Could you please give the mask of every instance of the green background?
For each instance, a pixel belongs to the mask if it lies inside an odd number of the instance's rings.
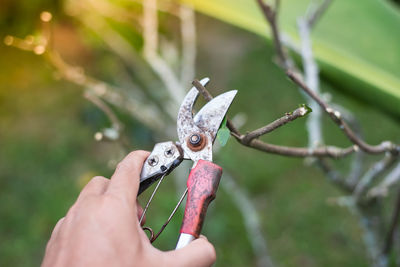
[[[73,203],[84,184],[95,175],[111,176],[110,159],[120,156],[117,144],[95,141],[92,136],[101,128],[108,126],[107,118],[95,107],[82,98],[82,89],[70,83],[56,79],[55,73],[42,57],[0,44],[0,266],[38,266],[52,228]],[[304,160],[266,154],[241,146],[232,139],[216,156],[216,162],[229,172],[251,198],[259,214],[263,232],[273,261],[280,266],[365,266],[367,262],[358,224],[346,209],[328,204],[328,199],[342,195],[315,167],[306,165]],[[236,88],[239,92],[228,114],[244,113],[248,117],[242,132],[259,127],[294,109],[305,101],[296,88],[273,62],[273,48],[263,38],[199,14],[197,22],[198,30],[198,44],[197,77],[211,77],[210,91],[215,94]],[[115,71],[119,63],[100,45],[94,45],[81,30],[79,25],[64,14],[59,2],[43,1],[7,1],[0,8],[0,36],[10,34],[23,37],[35,30],[41,10],[51,10],[57,19],[57,32],[68,40],[68,44],[60,47],[70,63],[82,65],[90,73],[111,82],[109,70]],[[204,233],[216,247],[218,257],[217,266],[255,266],[255,260],[244,226],[242,216],[232,200],[233,194],[221,188],[207,216]],[[337,82],[322,80],[322,90],[332,95],[333,101],[351,110],[361,123],[365,140],[373,144],[380,142],[382,138],[399,142],[400,127],[397,118],[363,100],[359,93],[348,94],[345,85],[338,90]],[[148,214],[148,223],[155,229],[161,226],[178,198],[171,176],[167,179]],[[307,138],[304,119],[299,119],[262,138],[270,143],[294,146],[305,146]],[[120,117],[126,125],[126,133],[132,144],[131,149],[152,149],[154,143],[164,141],[133,119],[121,112]],[[164,249],[172,249],[175,244],[182,214],[181,210],[154,246]],[[325,143],[340,146],[350,145],[339,130],[328,118],[323,117]],[[350,157],[336,163],[345,172]],[[381,157],[368,157],[366,166]],[[392,208],[390,198],[386,209]],[[381,53],[372,48],[369,53]]]

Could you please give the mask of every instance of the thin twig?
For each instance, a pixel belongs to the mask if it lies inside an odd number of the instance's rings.
[[[44,56],[45,60],[52,65],[63,78],[69,81],[85,88],[98,97],[103,99],[112,104],[123,108],[150,128],[153,129],[163,128],[163,121],[158,119],[160,116],[158,108],[151,103],[145,103],[143,94],[139,91],[130,92],[134,97],[128,97],[121,95],[124,90],[115,86],[112,86],[107,83],[91,77],[84,73],[83,68],[72,66],[65,62],[59,54],[49,46],[52,35],[49,29],[50,19],[44,21],[41,17],[44,32],[42,37],[37,40],[22,39],[12,36],[6,36],[5,41],[6,45],[33,52]],[[118,43],[123,49],[117,51],[123,51],[123,58],[129,55],[130,47],[122,42]]]
[[[385,177],[382,182],[375,187],[371,188],[367,194],[368,197],[373,198],[378,197],[382,197],[387,195],[390,187],[391,187],[400,181],[400,163],[398,163],[396,167]]]
[[[363,237],[367,252],[371,262],[371,266],[376,267],[383,267],[387,266],[387,259],[386,255],[382,254],[380,248],[381,250],[381,238],[378,225],[380,224],[380,220],[376,217],[365,212],[357,206],[353,206],[353,214],[357,217],[359,225],[363,231]]]
[[[383,172],[389,168],[395,163],[396,159],[392,154],[388,153],[383,159],[373,164],[372,166],[359,181],[354,190],[353,194],[356,200],[360,200],[361,196],[363,195],[374,180]]]
[[[322,3],[313,7],[312,10],[307,17],[307,23],[309,27],[309,28],[313,28],[313,27],[327,10],[331,4],[333,0],[324,0]]]
[[[400,190],[398,190],[397,197],[392,217],[390,225],[389,230],[386,236],[384,246],[382,252],[383,254],[388,255],[390,252],[392,248],[394,236],[397,227],[399,223],[400,217]]]
[[[104,99],[108,102],[124,109],[133,116],[150,128],[156,130],[164,128],[164,124],[160,118],[157,107],[150,103],[146,103],[140,96],[139,92],[135,92],[135,97],[125,97],[122,93],[122,89],[110,85],[104,82],[91,77],[84,73],[81,69],[72,66],[65,62],[57,52],[53,51],[47,51],[44,55],[46,59],[59,73],[64,79],[88,89],[91,92],[97,96]]]
[[[302,148],[282,146],[274,145],[263,142],[257,139],[254,139],[249,142],[244,142],[245,136],[247,135],[242,135],[235,127],[232,122],[228,118],[227,125],[231,132],[232,136],[234,136],[238,142],[244,145],[264,152],[276,154],[285,156],[298,157],[330,157],[337,158],[346,156],[354,152],[356,148],[353,146],[346,148],[340,148],[332,146],[321,147],[313,148]],[[193,84],[199,91],[204,97],[208,102],[213,98],[206,88],[200,84],[198,80],[194,80]],[[283,118],[276,120],[280,122],[287,120],[287,114]],[[267,125],[266,128],[273,128]]]
[[[199,81],[200,80],[194,79],[192,83],[200,93],[201,93],[205,100],[209,102],[210,101],[214,98],[213,97],[208,91]]]
[[[111,122],[112,124],[112,128],[114,128],[119,133],[122,129],[122,125],[118,118],[108,105],[100,99],[100,98],[89,91],[84,92],[84,97],[95,105],[106,114],[106,115]]]
[[[298,21],[298,25],[299,33],[301,41],[301,54],[304,72],[304,75],[306,83],[312,91],[313,90],[318,95],[320,91],[319,84],[319,69],[314,59],[312,48],[311,37],[311,29],[308,24],[304,18],[300,18]],[[307,95],[306,96],[307,100],[310,107],[313,111],[307,119],[306,123],[308,135],[308,146],[312,148],[322,144],[324,144],[322,132],[321,121],[321,110],[320,106]]]
[[[321,158],[318,158],[316,162],[318,167],[320,167],[322,171],[323,171],[332,183],[338,186],[344,191],[348,193],[351,193],[354,189],[352,185],[347,182],[344,178],[337,170],[333,169],[330,165],[325,159]]]
[[[366,154],[361,151],[358,151],[360,152],[354,154],[354,157],[351,164],[351,169],[350,169],[346,179],[348,184],[352,185],[354,187],[360,178],[362,174],[363,168],[363,161],[365,157]],[[350,125],[352,125],[354,133],[361,138],[363,138],[363,136],[361,128],[359,123],[357,119],[352,113],[342,106],[341,106],[337,104],[331,104],[331,105],[334,109],[339,111],[342,115],[344,120],[348,121]]]
[[[281,38],[280,36],[278,23],[277,18],[280,2],[279,0],[275,0],[275,5],[273,8],[271,5],[267,4],[262,0],[257,0],[257,2],[263,12],[264,16],[269,23],[272,31],[273,39],[275,47],[278,57],[280,65],[285,69],[290,69],[293,65],[292,61],[289,58],[282,44]]]
[[[157,6],[157,0],[149,0],[143,2],[143,42],[144,40],[143,47],[143,54],[146,56],[157,52],[158,46],[158,29]]]
[[[393,143],[389,141],[385,141],[378,145],[373,146],[368,144],[358,137],[352,130],[349,126],[342,118],[341,114],[337,111],[332,108],[326,103],[301,80],[292,70],[288,70],[286,73],[289,78],[297,85],[301,87],[304,91],[306,93],[317,102],[320,106],[340,128],[351,142],[358,146],[362,150],[367,153],[372,154],[380,154],[386,152],[390,152],[397,155],[400,151],[400,146]]]
[[[120,57],[123,62],[132,70],[136,73],[140,75],[140,80],[146,84],[153,84],[154,80],[153,76],[155,71],[149,63],[137,53],[125,36],[124,36],[110,26],[108,22],[104,18],[87,15],[78,17],[85,26],[93,31],[113,52]],[[154,109],[162,109],[163,112],[171,118],[175,118],[176,114],[177,104],[172,100],[163,98],[163,107],[158,106]],[[145,97],[144,97],[142,92],[138,90],[130,90],[128,94],[132,94],[132,98],[140,100],[140,102],[144,102]],[[138,65],[142,66],[139,70],[137,67]],[[167,89],[171,88],[164,84]],[[151,69],[146,68],[147,64]],[[152,106],[156,106],[155,104],[151,104]],[[160,118],[165,114],[161,114]],[[150,103],[146,104],[150,106]]]
[[[362,231],[362,235],[364,243],[370,262],[371,266],[376,267],[382,267],[387,266],[387,257],[381,253],[381,242],[379,229],[382,222],[372,211],[366,212],[360,207],[352,196],[344,196],[332,199],[330,199],[329,202],[334,203],[340,206],[348,208],[352,215],[354,215],[357,219],[358,224]],[[376,207],[379,210],[380,206]]]
[[[292,112],[288,113],[286,113],[283,117],[279,118],[271,123],[258,129],[252,131],[241,137],[243,143],[248,144],[254,139],[258,138],[263,135],[273,131],[282,126],[300,117],[303,117],[307,115],[310,111],[305,107],[301,107],[299,108],[298,108]]]
[[[232,199],[238,208],[242,215],[245,226],[248,234],[248,238],[257,259],[257,266],[268,267],[272,267],[273,264],[268,252],[267,242],[263,236],[259,219],[258,213],[246,192],[239,186],[231,175],[225,173],[221,184],[231,196],[235,196]]]
[[[158,41],[158,29],[157,6],[157,0],[147,0],[143,2],[143,34],[144,42],[143,55],[147,62],[162,81],[166,87],[169,93],[175,104],[171,105],[170,109],[172,113],[176,114],[179,104],[184,97],[184,90],[178,79],[173,71],[164,59],[160,57],[157,53]]]
[[[348,125],[343,120],[340,113],[330,107],[315,93],[305,84],[299,76],[298,72],[286,64],[289,59],[283,48],[277,24],[276,15],[277,17],[276,10],[262,0],[257,0],[258,3],[263,12],[266,19],[268,21],[273,32],[273,37],[275,44],[275,48],[279,57],[281,62],[286,62],[283,66],[286,71],[287,76],[307,94],[318,103],[318,104],[343,131],[350,141],[362,150],[371,154],[379,154],[388,151],[395,154],[399,153],[400,147],[388,141],[383,142],[379,145],[373,146],[366,143],[355,134]],[[324,11],[329,3],[324,3],[318,11],[319,12]]]
[[[355,151],[353,146],[346,148],[340,148],[333,146],[318,147],[313,149],[308,148],[296,147],[291,147],[275,145],[266,143],[261,141],[257,139],[251,141],[248,145],[241,142],[239,137],[239,142],[246,146],[265,152],[270,153],[276,154],[284,156],[297,157],[324,157],[339,158],[347,156]]]
[[[179,17],[181,21],[180,26],[181,30],[182,42],[182,59],[180,81],[181,79],[181,84],[185,84],[194,79],[195,75],[196,46],[196,32],[195,17],[194,10],[190,7],[183,5],[179,6]]]

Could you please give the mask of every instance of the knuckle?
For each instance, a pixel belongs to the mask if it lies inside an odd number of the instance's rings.
[[[102,176],[97,176],[93,177],[90,181],[90,183],[105,183],[103,182],[108,181],[108,179]]]
[[[206,241],[205,242],[205,248],[207,255],[210,260],[210,261],[215,262],[216,260],[216,252],[215,248],[210,242]]]
[[[149,152],[141,150],[131,151],[121,162],[119,162],[116,168],[116,171],[123,171],[127,169],[136,169],[140,167],[143,163],[145,159],[149,154]]]
[[[137,151],[133,151],[128,154],[125,159],[130,162],[136,162],[142,160],[143,160],[148,156],[149,152],[142,150],[135,150]]]
[[[110,193],[111,194],[105,194],[103,198],[104,204],[108,207],[117,207],[122,211],[135,212],[134,205],[132,205],[132,200],[130,197],[123,194],[118,194],[118,195]]]
[[[140,158],[140,151],[133,151],[129,153],[125,158],[125,160],[130,161],[135,161],[139,156]]]
[[[127,162],[124,160],[120,162],[119,162],[116,167],[116,171],[119,171],[124,170],[129,166]]]
[[[65,217],[61,217],[63,218],[59,219],[54,227],[52,232],[51,237],[50,239],[54,239],[55,236],[62,226],[64,221],[65,221]]]
[[[74,217],[75,213],[76,214],[77,205],[76,201],[69,209],[67,212],[66,217]]]
[[[98,195],[88,194],[83,196],[79,199],[79,200],[76,207],[75,207],[73,211],[73,215],[74,217],[77,213],[78,214],[89,207],[96,207],[96,203],[98,200]]]
[[[119,206],[121,201],[121,197],[113,194],[105,193],[101,198],[101,206],[104,208],[108,207],[110,205],[116,204],[114,205]]]
[[[57,222],[55,226],[55,228],[60,226],[63,222],[65,219],[65,217],[61,217],[63,218],[60,218]]]
[[[118,210],[120,212],[125,212],[126,206],[128,206],[123,199],[119,196],[111,194],[106,193],[99,198],[97,204],[96,202],[96,207],[94,207],[94,213],[103,219],[108,220],[104,215],[106,213],[115,212],[113,211]],[[131,209],[127,211],[131,212]]]
[[[94,180],[106,180],[108,179],[103,176],[95,176],[91,179]]]

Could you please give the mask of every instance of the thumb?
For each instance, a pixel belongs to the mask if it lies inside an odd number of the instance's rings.
[[[173,251],[167,252],[166,259],[167,257],[167,262],[173,264],[170,266],[179,266],[186,267],[184,266],[197,267],[207,267],[212,265],[216,260],[216,254],[214,246],[208,241],[206,237],[200,236],[199,238],[191,242],[187,246],[177,250]]]

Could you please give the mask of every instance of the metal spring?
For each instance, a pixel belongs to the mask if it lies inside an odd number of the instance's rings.
[[[157,233],[155,236],[153,229],[149,227],[142,227],[143,231],[148,231],[150,234],[149,241],[152,243],[157,239],[169,223],[179,207],[180,206],[188,191],[188,189],[186,189],[179,200],[177,204],[171,213],[169,217]],[[139,224],[141,224],[151,202],[152,202],[153,198],[159,187],[161,183],[166,175],[164,174],[160,179],[152,193],[144,209],[139,221]]]

